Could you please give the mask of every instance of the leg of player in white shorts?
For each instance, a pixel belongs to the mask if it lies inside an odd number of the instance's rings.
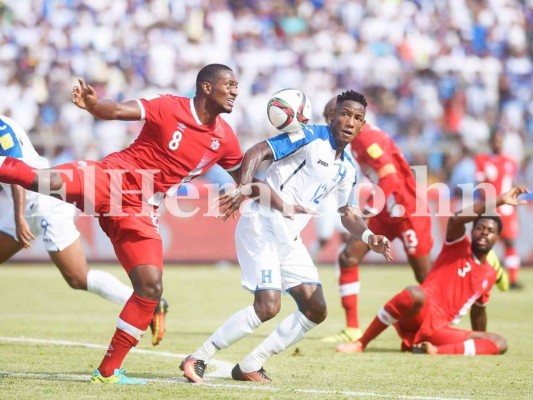
[[[88,290],[118,304],[125,304],[133,291],[109,273],[102,271],[89,269],[80,239],[80,235],[74,223],[75,208],[71,205],[46,196],[27,192],[26,220],[34,236],[42,235],[42,240],[51,259],[58,268],[70,287],[75,289]],[[0,264],[6,261],[23,248],[22,244],[16,239],[16,229],[13,204],[11,203],[0,221]]]
[[[236,380],[271,382],[262,366],[271,356],[280,352],[303,338],[304,334],[315,327],[326,318],[326,306],[317,269],[300,238],[292,238],[292,243],[286,240],[280,240],[279,235],[275,230],[280,228],[268,217],[262,217],[258,212],[248,216],[241,216],[236,231],[236,249],[242,272],[241,284],[244,288],[254,293],[254,304],[235,313],[197,350],[184,360],[181,366],[185,376],[190,382],[201,383],[206,365],[217,351],[227,347],[249,334],[261,324],[277,315],[281,306],[281,292],[285,291],[291,294],[298,306],[297,310],[284,319],[270,335],[238,364],[232,369],[232,377]]]

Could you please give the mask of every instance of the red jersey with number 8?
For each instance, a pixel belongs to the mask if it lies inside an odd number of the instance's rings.
[[[154,192],[151,196],[146,193],[149,204],[158,205],[165,196],[175,194],[181,184],[185,183],[204,173],[215,163],[230,171],[239,167],[243,157],[237,137],[228,123],[218,116],[212,125],[202,125],[196,113],[192,98],[179,97],[171,95],[163,95],[155,98],[138,100],[142,115],[140,119],[145,121],[143,128],[134,143],[124,150],[108,155],[103,161],[106,168],[128,169],[131,173],[137,170],[155,170],[154,181]],[[140,188],[140,181],[131,184],[131,190]],[[128,184],[123,181],[123,189],[128,189]]]

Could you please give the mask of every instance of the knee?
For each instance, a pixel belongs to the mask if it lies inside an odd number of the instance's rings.
[[[56,172],[52,172],[50,176],[50,189],[55,191],[61,189],[63,185],[63,181],[60,174]]]
[[[70,288],[77,290],[87,290],[87,275],[77,274],[71,274],[67,275],[64,275],[64,278]]]
[[[255,301],[253,306],[256,313],[259,319],[263,322],[267,321],[275,317],[279,312],[281,308],[281,302],[274,299],[266,301],[268,300]]]
[[[77,278],[70,278],[66,280],[68,284],[72,289],[79,290],[87,290],[87,287],[86,280],[82,280]]]
[[[141,297],[153,300],[158,300],[161,298],[163,291],[163,287],[161,279],[152,278],[150,279],[145,279],[141,280],[138,284],[134,286],[134,291]]]
[[[320,324],[326,319],[327,315],[327,307],[325,301],[314,302],[306,305],[306,307],[301,307],[300,310],[305,317],[311,321],[316,324]]]
[[[493,340],[495,343],[498,349],[498,353],[500,354],[504,354],[508,349],[508,346],[507,341],[503,336],[497,335],[496,336]]]
[[[413,310],[417,311],[423,307],[425,303],[426,299],[426,295],[424,291],[418,286],[410,286],[405,289],[411,296],[413,303]]]
[[[348,268],[354,266],[359,265],[360,261],[359,257],[352,255],[346,248],[339,254],[338,258],[338,262],[340,267],[343,268]]]

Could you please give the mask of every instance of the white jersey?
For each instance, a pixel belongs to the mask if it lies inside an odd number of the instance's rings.
[[[357,207],[356,198],[353,187],[356,182],[357,174],[355,164],[350,155],[345,151],[339,159],[335,159],[336,155],[336,144],[328,126],[322,125],[308,125],[301,131],[295,134],[281,134],[266,141],[274,154],[274,161],[266,173],[266,182],[287,203],[300,205],[308,209],[317,210],[320,204],[326,197],[333,196],[336,202],[337,208],[348,206]],[[278,220],[281,235],[287,235],[287,239],[294,238],[300,234],[312,216],[308,214],[299,214],[292,220],[283,217],[280,212],[263,206],[261,212],[271,213],[271,217]],[[257,210],[257,205],[253,207]]]
[[[27,191],[25,217],[34,236],[41,235],[47,251],[51,252],[60,251],[69,246],[80,236],[74,223],[75,209],[72,205],[51,197],[39,194],[31,191]],[[16,158],[37,169],[48,168],[50,163],[37,153],[23,128],[10,118],[0,115],[0,156],[7,156]],[[2,187],[8,196],[9,205],[1,210],[0,221],[0,231],[16,239],[16,226],[14,216],[14,207],[11,190],[11,185],[2,183]]]
[[[10,118],[0,114],[0,156],[7,156],[19,159],[29,165],[38,169],[49,168],[49,162],[38,154],[29,139],[29,138],[24,130],[20,125]],[[9,184],[0,183],[5,192],[11,197],[11,189]]]

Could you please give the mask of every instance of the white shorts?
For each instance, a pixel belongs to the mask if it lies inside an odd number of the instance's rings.
[[[69,246],[77,240],[80,235],[74,222],[74,217],[76,213],[76,208],[72,205],[53,198],[27,191],[27,202],[25,214],[30,229],[34,236],[41,236],[47,252],[56,252],[61,251]],[[16,239],[16,228],[14,214],[14,208],[12,199],[11,197],[9,206],[2,210],[2,216],[0,219],[0,231]]]
[[[280,240],[276,233],[283,229],[276,229],[275,220],[256,212],[244,214],[240,217],[236,229],[236,251],[241,270],[241,283],[243,288],[252,292],[259,290],[271,290],[286,291],[301,284],[308,284],[321,285],[317,269],[300,237],[292,238],[290,244],[286,239]]]
[[[313,219],[317,236],[320,240],[329,240],[335,232],[348,233],[346,229],[342,224],[336,201],[335,196],[326,196],[319,205],[318,213],[320,214]]]

